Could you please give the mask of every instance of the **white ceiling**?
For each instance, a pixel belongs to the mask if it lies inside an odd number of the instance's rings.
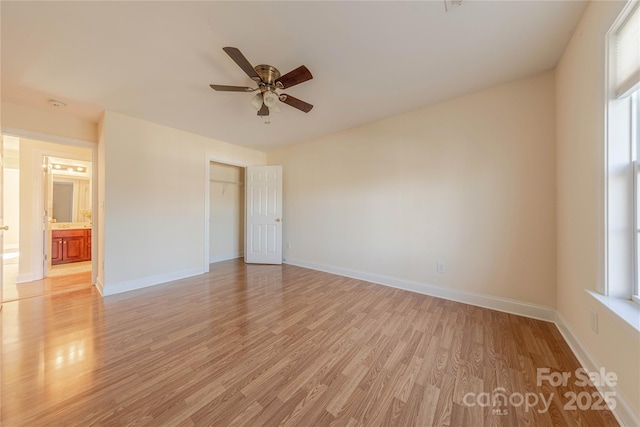
[[[587,3],[580,1],[491,1],[467,0],[459,7],[445,13],[444,1],[402,2],[222,2],[208,1],[186,2],[147,1],[139,2],[1,2],[1,58],[2,100],[47,109],[51,97],[68,103],[63,113],[95,120],[106,109],[263,151],[342,130],[555,67]],[[283,91],[316,106],[308,115],[283,104],[280,113],[273,114],[270,126],[263,123],[249,103],[253,93],[214,92],[209,83],[254,86],[240,68],[221,50],[225,46],[237,46],[253,65],[264,63],[277,67],[283,74],[303,64],[311,70],[315,79]]]

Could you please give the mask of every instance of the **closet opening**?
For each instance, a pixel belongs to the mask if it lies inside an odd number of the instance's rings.
[[[211,161],[209,178],[209,264],[244,257],[245,226],[244,222],[245,208],[244,188],[245,180],[245,167]]]

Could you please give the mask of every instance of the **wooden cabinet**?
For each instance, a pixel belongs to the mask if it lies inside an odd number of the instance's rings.
[[[52,265],[77,262],[83,261],[87,261],[91,259],[91,229],[70,229],[66,230],[52,230],[52,240],[51,257]]]

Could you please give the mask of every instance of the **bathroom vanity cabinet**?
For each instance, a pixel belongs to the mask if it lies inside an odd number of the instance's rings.
[[[52,265],[85,261],[91,260],[91,229],[59,229],[57,230],[52,230],[52,236],[51,261]]]

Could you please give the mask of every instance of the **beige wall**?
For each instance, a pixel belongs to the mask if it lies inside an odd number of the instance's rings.
[[[100,279],[106,295],[208,271],[208,258],[205,254],[205,240],[209,238],[206,228],[206,186],[209,181],[209,159],[215,158],[221,162],[252,165],[266,163],[266,154],[116,113],[107,111],[101,125],[100,153],[104,163],[104,194],[100,203],[103,208],[103,248],[98,249],[105,264]]]
[[[557,184],[558,262],[557,290],[558,312],[600,366],[617,373],[619,391],[635,412],[640,414],[640,341],[637,335],[625,328],[611,313],[588,296],[584,289],[596,291],[604,278],[604,250],[603,245],[604,227],[605,103],[605,35],[625,2],[592,2],[581,21],[557,68],[556,74],[557,108]],[[591,312],[597,313],[599,320],[599,333],[592,331],[590,327]]]
[[[97,142],[98,136],[97,124],[92,122],[58,113],[6,102],[2,102],[2,117],[1,117],[3,133],[7,133],[7,129],[17,129],[30,132],[47,135],[53,135],[61,137],[93,142]]]
[[[282,164],[284,168],[284,228],[285,256],[287,260],[365,272],[377,275],[552,307],[556,304],[555,218],[554,77],[552,71],[513,82],[277,151],[268,155],[269,164]],[[445,274],[436,273],[436,262],[444,262]]]

